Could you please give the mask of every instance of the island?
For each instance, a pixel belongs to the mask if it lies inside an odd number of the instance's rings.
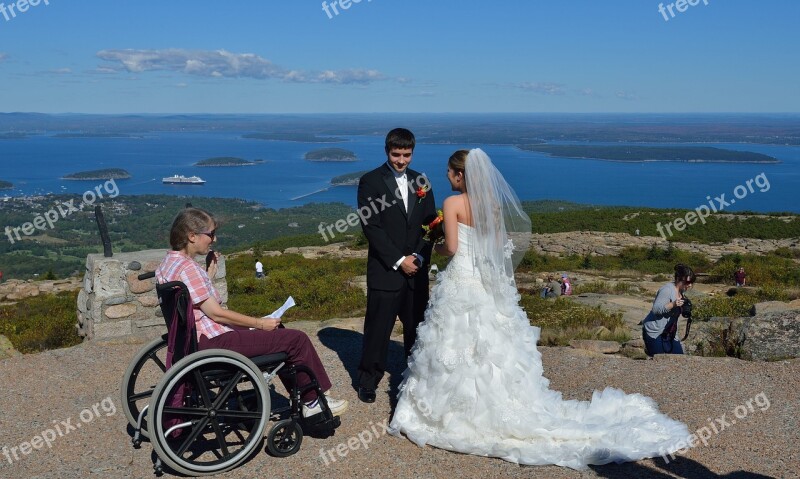
[[[275,141],[288,141],[308,143],[330,143],[343,142],[348,140],[332,137],[317,137],[316,135],[309,133],[292,133],[286,132],[284,133],[253,133],[242,135],[242,138],[247,139],[251,139]]]
[[[117,168],[110,168],[108,169],[94,170],[74,173],[64,176],[60,179],[67,180],[98,180],[121,179],[127,179],[131,178],[130,173],[123,169]]]
[[[138,139],[145,138],[142,136],[136,136],[125,133],[96,132],[76,133],[68,133],[59,133],[51,136],[54,138],[64,139],[75,138],[133,138]]]
[[[612,146],[594,145],[555,145],[525,144],[516,146],[521,150],[545,153],[553,157],[602,160],[624,162],[654,162],[658,161],[704,163],[753,163],[768,164],[781,163],[778,159],[767,155],[746,151],[739,151],[710,147],[680,147],[636,146],[616,145]]]
[[[364,169],[364,171],[360,171],[337,176],[330,180],[331,185],[336,186],[357,186],[361,177],[369,171]]]
[[[345,149],[337,148],[323,148],[321,149],[313,150],[305,154],[305,159],[309,161],[324,162],[351,162],[358,161],[357,155],[353,152]]]
[[[0,133],[0,140],[13,139],[24,139],[28,137],[28,135],[24,133],[18,132],[6,132],[4,133]]]
[[[0,180],[0,190],[7,189],[11,189],[14,187],[12,183],[6,181]]]
[[[195,163],[195,166],[204,167],[213,167],[222,166],[226,167],[239,166],[251,166],[265,161],[263,160],[247,160],[236,157],[214,157],[205,159]]]

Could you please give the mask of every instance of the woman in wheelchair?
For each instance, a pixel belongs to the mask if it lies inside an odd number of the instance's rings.
[[[207,255],[215,238],[217,222],[209,212],[198,208],[185,208],[175,218],[170,231],[171,250],[156,270],[157,282],[181,281],[188,287],[194,309],[199,350],[214,348],[228,349],[249,357],[281,352],[288,354],[288,364],[302,364],[312,371],[325,394],[327,403],[333,415],[339,416],[348,408],[348,401],[334,399],[326,393],[331,387],[330,380],[315,349],[307,335],[302,331],[280,328],[281,319],[251,317],[219,306],[221,298],[211,280],[216,273],[217,263],[212,260],[207,273],[193,258],[198,255]],[[315,390],[311,389],[303,395],[303,417],[309,417],[322,412]],[[297,379],[299,387],[309,383],[310,379],[306,374],[298,373]],[[285,386],[290,390],[290,384],[281,376]]]

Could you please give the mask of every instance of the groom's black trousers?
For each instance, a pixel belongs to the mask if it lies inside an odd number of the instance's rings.
[[[404,285],[399,291],[387,291],[368,289],[367,296],[367,312],[364,325],[364,336],[362,358],[359,368],[359,387],[370,389],[376,389],[385,372],[390,341],[390,337],[397,317],[399,316],[403,329],[405,355],[408,357],[416,339],[416,330],[423,317],[428,297],[428,287],[419,287],[413,290]],[[420,274],[427,274],[424,268],[420,268]]]

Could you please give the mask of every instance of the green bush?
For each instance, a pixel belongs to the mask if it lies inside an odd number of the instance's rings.
[[[693,303],[693,319],[703,321],[707,321],[713,317],[738,317],[749,316],[753,305],[758,302],[754,296],[746,294],[738,294],[731,297],[725,296],[718,296],[702,299]]]
[[[723,295],[703,299],[696,302],[693,312],[693,318],[702,321],[706,321],[713,317],[742,317],[749,316],[753,307],[756,303],[768,301],[786,301],[790,299],[788,294],[783,288],[775,286],[767,286],[754,291],[740,289],[732,296]]]
[[[630,339],[630,335],[622,319],[622,313],[610,313],[603,310],[599,307],[592,308],[576,303],[565,297],[561,297],[554,300],[541,298],[536,291],[522,291],[521,305],[526,312],[531,324],[542,328],[540,343],[550,346],[561,345],[567,345],[571,339],[594,339],[624,342]]]
[[[696,271],[703,271],[712,265],[705,255],[682,251],[671,247],[671,242],[667,248],[662,248],[654,246],[650,248],[636,247],[626,247],[617,256],[583,256],[573,255],[563,258],[540,254],[533,251],[528,251],[520,264],[521,271],[532,272],[557,271],[596,270],[603,271],[632,270],[646,274],[669,273],[671,278],[675,263],[683,263],[689,265]]]
[[[575,286],[574,291],[575,295],[586,293],[612,294],[616,294],[620,295],[629,294],[632,292],[632,286],[629,282],[621,281],[612,284],[605,281],[592,281],[594,282],[585,283]]]
[[[747,277],[747,286],[800,286],[800,266],[791,258],[787,257],[788,253],[784,249],[763,256],[751,254],[742,255],[738,254],[726,255],[719,260],[708,270],[709,278],[712,282],[717,282],[733,284],[733,273],[739,266],[744,267]]]
[[[366,306],[365,296],[361,288],[350,284],[352,277],[365,274],[367,264],[362,260],[318,259],[306,259],[299,255],[285,255],[261,258],[265,271],[266,277],[262,279],[254,278],[254,257],[250,255],[243,255],[226,262],[229,297],[228,304],[232,309],[247,315],[263,316],[275,310],[291,295],[298,304],[284,315],[284,321],[301,320],[321,320],[344,316],[363,314]]]
[[[6,335],[16,349],[23,353],[31,353],[72,346],[80,343],[82,339],[77,335],[76,327],[77,317],[76,312],[77,292],[66,292],[56,295],[42,295],[21,300],[12,305],[0,307],[0,334]]]

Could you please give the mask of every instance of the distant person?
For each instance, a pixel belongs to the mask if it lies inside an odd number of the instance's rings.
[[[4,281],[3,280],[3,273],[4,272],[0,271],[0,282]]]
[[[561,295],[566,296],[568,296],[572,294],[572,286],[567,274],[562,274],[561,285]]]
[[[640,230],[637,228],[635,231],[635,235],[638,236],[640,235]]]
[[[746,285],[746,274],[744,268],[740,266],[735,272],[734,275],[735,285],[738,287],[742,287]]]
[[[555,280],[554,275],[549,274],[547,278],[547,282],[543,290],[542,289],[541,297],[546,298],[556,298],[561,295],[561,284]]]
[[[263,264],[261,263],[259,258],[256,259],[255,268],[255,274],[256,278],[264,278]]]
[[[643,321],[643,337],[645,344],[645,350],[649,357],[658,354],[684,354],[680,340],[675,339],[678,319],[682,313],[682,307],[685,301],[684,293],[693,286],[696,276],[691,267],[678,263],[674,268],[674,281],[663,285],[658,291],[650,312]]]

